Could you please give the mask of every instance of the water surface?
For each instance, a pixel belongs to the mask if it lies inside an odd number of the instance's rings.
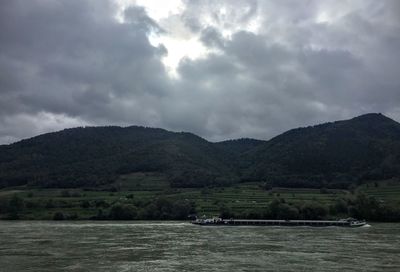
[[[0,221],[0,271],[149,271],[341,271],[400,271],[400,224],[375,224],[371,227],[354,229],[333,227],[322,228],[302,227],[255,227],[249,226],[233,227],[229,226],[207,227],[178,222],[88,222]]]

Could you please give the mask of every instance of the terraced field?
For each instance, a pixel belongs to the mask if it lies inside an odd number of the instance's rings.
[[[351,192],[344,190],[334,190],[274,188],[270,190],[265,190],[260,182],[244,183],[229,187],[215,188],[170,188],[164,176],[140,174],[123,176],[109,188],[101,188],[96,190],[68,189],[36,189],[20,187],[0,191],[0,218],[1,216],[1,204],[8,200],[15,194],[25,199],[26,206],[22,216],[27,219],[49,219],[54,212],[52,206],[56,206],[57,210],[69,214],[77,214],[79,218],[88,218],[97,214],[100,208],[106,212],[114,203],[133,202],[144,202],[153,200],[159,197],[165,197],[172,200],[185,199],[195,203],[198,214],[210,216],[218,214],[221,206],[225,206],[235,212],[241,212],[257,208],[263,210],[274,198],[283,199],[288,203],[297,203],[307,201],[315,201],[327,205],[331,204],[339,198],[351,196]],[[369,183],[356,188],[355,192],[361,192],[376,198],[380,201],[393,203],[400,206],[400,182],[391,180],[377,183]]]
[[[332,203],[338,197],[348,194],[348,191],[334,190],[329,190],[325,193],[321,193],[320,190],[314,189],[297,189],[275,188],[273,190],[267,191],[261,188],[259,183],[249,183],[231,187],[220,188],[198,191],[181,192],[174,197],[183,197],[194,200],[197,205],[199,213],[208,214],[218,212],[218,210],[221,205],[225,205],[235,211],[243,211],[256,208],[263,208],[267,206],[269,202],[276,198],[283,198],[287,202],[292,203],[315,200],[321,203],[328,204]]]
[[[385,182],[373,183],[369,183],[361,186],[357,189],[359,190],[382,201],[394,202],[400,205],[400,182],[392,181],[387,181]]]

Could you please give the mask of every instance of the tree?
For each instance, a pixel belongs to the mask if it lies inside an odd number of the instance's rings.
[[[86,209],[91,207],[91,205],[89,201],[87,200],[85,200],[81,202],[81,207]]]
[[[50,199],[46,202],[45,207],[45,208],[50,209],[55,207],[55,206],[52,199]]]
[[[314,201],[310,202],[307,202],[302,205],[301,210],[301,214],[304,219],[311,220],[318,220],[322,219],[327,215],[328,211],[326,207],[324,205]]]
[[[53,219],[54,220],[64,220],[65,218],[64,214],[61,212],[56,212],[55,214],[54,212]]]
[[[192,203],[186,200],[179,200],[175,202],[174,201],[171,217],[171,219],[178,220],[182,220],[187,219],[190,214],[194,214],[195,212],[194,203]]]
[[[223,204],[222,204],[219,209],[219,217],[222,218],[226,219],[233,218],[234,216],[234,214],[231,209],[227,206]]]
[[[93,217],[89,218],[91,219],[98,220],[104,220],[108,218],[106,214],[104,213],[102,209],[98,209],[97,215]]]
[[[159,218],[157,219],[171,219],[171,215],[173,210],[173,203],[169,199],[162,197],[160,198],[158,198],[155,202],[156,207],[159,214]]]
[[[95,200],[95,204],[96,208],[97,208],[101,207],[106,208],[110,207],[110,204],[106,202],[106,201],[102,199],[97,199],[99,200]]]
[[[351,216],[361,219],[375,220],[379,220],[381,219],[384,206],[379,203],[374,197],[365,195],[364,193],[358,193],[355,200],[354,205],[354,209],[351,210]]]
[[[333,215],[343,214],[347,214],[348,212],[348,203],[345,199],[341,198],[336,198],[334,203],[329,206],[329,213]]]
[[[63,190],[61,193],[61,197],[71,197],[71,194],[69,190]]]
[[[298,212],[297,208],[291,206],[285,203],[281,203],[278,207],[279,207],[277,217],[279,219],[297,219],[299,215],[299,210]]]
[[[15,193],[9,201],[8,205],[8,209],[9,219],[17,219],[19,218],[19,214],[23,209],[25,206],[24,200],[16,194]]]
[[[131,220],[136,219],[137,215],[137,209],[134,205],[128,204],[117,204],[111,207],[109,218],[115,220]]]
[[[154,203],[150,203],[150,204],[144,206],[139,212],[139,216],[138,216],[140,219],[149,220],[155,219],[159,219],[159,212],[156,205]]]

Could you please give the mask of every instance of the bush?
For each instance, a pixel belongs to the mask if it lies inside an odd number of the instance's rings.
[[[219,217],[225,219],[233,218],[234,216],[234,214],[230,208],[225,205],[221,205],[219,209]]]
[[[87,200],[85,200],[81,202],[81,207],[86,209],[91,207],[91,205],[89,201]]]
[[[318,220],[322,219],[327,215],[328,211],[326,207],[324,205],[313,201],[314,202],[306,202],[301,208],[301,213],[303,218],[309,220]]]
[[[136,219],[137,215],[137,209],[134,205],[128,204],[117,204],[111,207],[109,218],[115,220],[131,220]]]
[[[45,208],[50,209],[50,208],[54,208],[55,206],[52,199],[50,199],[46,202],[45,207]]]
[[[338,214],[344,214],[348,212],[348,207],[347,202],[343,199],[341,198],[337,198],[339,199],[336,199],[334,204],[330,207],[330,212],[335,215]]]
[[[104,200],[102,199],[98,199],[100,200],[95,200],[95,204],[96,208],[102,207],[105,208],[111,207],[109,206],[111,205]]]
[[[24,200],[20,197],[18,195],[14,194],[12,198],[9,201],[7,206],[7,210],[9,218],[10,219],[19,219],[19,213],[24,209],[25,205],[25,204]]]
[[[68,220],[77,220],[79,217],[77,213],[71,213],[73,214],[69,214],[67,217]]]
[[[66,190],[63,190],[61,193],[61,197],[71,197],[71,195],[70,191]]]
[[[65,218],[64,214],[61,212],[56,212],[55,214],[54,212],[53,219],[54,220],[58,220],[56,221],[62,220],[66,219]]]
[[[133,194],[130,194],[126,195],[126,198],[129,199],[133,199],[134,197],[134,195]]]
[[[175,220],[180,220],[187,219],[190,214],[195,213],[194,204],[184,200],[179,200],[175,202],[174,201],[170,217]]]
[[[285,203],[281,203],[279,206],[277,217],[279,219],[297,219],[299,215],[299,210],[298,212],[297,208],[291,206]]]

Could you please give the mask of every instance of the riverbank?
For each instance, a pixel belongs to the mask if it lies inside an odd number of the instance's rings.
[[[189,215],[208,216],[221,216],[225,218],[276,219],[333,219],[353,217],[370,221],[393,221],[400,220],[400,184],[379,183],[379,187],[372,183],[348,190],[322,189],[308,189],[266,188],[262,182],[244,183],[235,186],[211,188],[171,188],[161,182],[136,184],[129,182],[130,188],[122,184],[118,187],[94,189],[49,189],[18,187],[0,190],[0,219],[47,220],[106,220],[110,219],[121,220],[156,220],[187,219]]]

